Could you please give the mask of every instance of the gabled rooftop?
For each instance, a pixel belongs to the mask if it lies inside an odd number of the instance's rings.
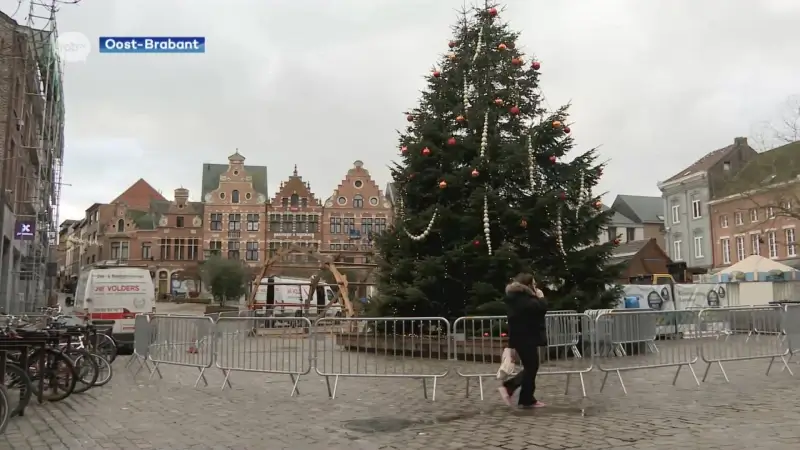
[[[661,224],[664,222],[664,202],[661,197],[630,195],[618,195],[610,208],[623,215],[635,223],[640,224],[656,223]]]
[[[706,154],[691,165],[682,170],[676,174],[665,180],[661,183],[668,183],[697,173],[706,171],[735,151],[738,146],[748,146],[747,137],[736,137],[733,144],[727,146],[713,151]]]

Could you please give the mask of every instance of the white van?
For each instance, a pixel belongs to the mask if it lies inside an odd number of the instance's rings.
[[[155,288],[149,270],[140,267],[110,266],[98,266],[85,269],[79,276],[74,299],[74,312],[87,314],[95,325],[111,325],[112,335],[119,347],[133,346],[135,320],[136,314],[155,313]]]
[[[257,311],[263,312],[267,315],[275,317],[303,317],[303,307],[308,297],[311,283],[310,279],[279,277],[272,277],[262,278],[256,292],[253,308]],[[336,296],[333,290],[327,283],[319,282],[309,305],[308,315],[314,316]],[[341,308],[337,303],[330,306],[326,312],[327,317],[341,315]]]

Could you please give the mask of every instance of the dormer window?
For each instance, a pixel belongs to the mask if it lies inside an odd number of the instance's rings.
[[[298,207],[300,202],[298,194],[292,194],[291,197],[291,207]]]
[[[233,190],[232,193],[231,199],[232,203],[237,204],[240,202],[240,198],[239,191],[237,190]]]
[[[282,205],[285,209],[286,208],[289,206],[289,199],[285,197],[283,197],[282,200]]]
[[[117,223],[117,232],[124,232],[125,230],[125,224],[124,219],[119,219]]]
[[[356,208],[363,208],[364,204],[363,198],[360,194],[356,194],[353,199],[353,207]]]
[[[305,198],[305,197],[301,199],[301,207],[303,208],[307,208],[308,206],[308,198]]]

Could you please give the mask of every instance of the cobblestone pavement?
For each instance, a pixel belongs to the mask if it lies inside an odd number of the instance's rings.
[[[671,386],[674,368],[625,373],[629,396],[623,396],[618,381],[610,382],[603,394],[598,394],[601,373],[587,375],[590,398],[581,400],[577,389],[565,397],[563,376],[541,377],[538,392],[550,407],[532,412],[511,410],[500,403],[494,380],[486,380],[486,399],[464,398],[465,381],[452,375],[438,381],[436,401],[424,400],[421,381],[406,379],[341,378],[336,399],[328,399],[324,378],[312,374],[300,379],[300,396],[290,397],[291,383],[287,375],[232,374],[233,389],[219,390],[223,377],[218,369],[208,370],[209,387],[192,388],[198,372],[191,368],[161,367],[165,379],[148,380],[143,371],[136,378],[124,367],[125,357],[115,363],[116,376],[108,386],[70,397],[64,402],[32,406],[24,417],[14,419],[0,442],[1,449],[19,450],[42,449],[204,449],[305,450],[328,449],[368,450],[373,449],[503,449],[507,450],[564,449],[745,449],[749,448],[796,449],[800,438],[800,381],[777,369],[770,377],[765,377],[766,360],[725,365],[732,382],[726,385],[719,376],[697,388],[689,375],[682,373],[677,387]]]

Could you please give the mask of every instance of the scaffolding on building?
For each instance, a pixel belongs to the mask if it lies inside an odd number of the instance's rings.
[[[20,311],[33,311],[48,304],[51,298],[55,297],[55,287],[59,210],[63,163],[65,112],[63,86],[63,66],[58,51],[56,16],[59,0],[30,0],[26,22],[18,27],[18,32],[24,36],[25,49],[22,53],[25,82],[22,116],[29,111],[35,119],[29,124],[17,124],[22,128],[23,144],[22,148],[32,163],[32,173],[24,174],[30,194],[22,198],[20,194],[15,195],[15,208],[17,221],[32,224],[33,235],[22,242],[21,255],[15,276],[19,283],[16,290],[17,298],[10,307],[11,312]],[[12,153],[11,158],[20,157]]]

